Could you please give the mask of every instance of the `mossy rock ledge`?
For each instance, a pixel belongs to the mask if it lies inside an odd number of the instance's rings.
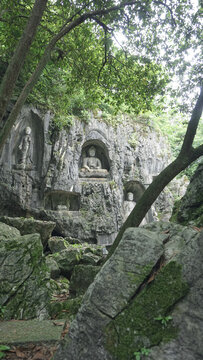
[[[140,354],[140,359],[161,360],[202,360],[203,348],[202,338],[203,320],[203,302],[201,289],[203,284],[203,234],[191,228],[171,223],[157,222],[145,226],[141,228],[130,228],[126,230],[120,243],[113,255],[104,265],[85,294],[81,307],[75,319],[72,323],[69,332],[61,343],[54,357],[55,360],[127,360],[136,359],[135,353]],[[150,351],[148,356],[142,355],[145,349]]]
[[[50,275],[46,266],[42,243],[38,233],[21,236],[19,231],[13,227],[0,222],[0,303],[0,307],[4,309],[4,320],[15,319],[30,319],[35,318],[44,319],[48,318],[48,307],[50,300]]]
[[[191,179],[190,183],[184,196],[179,200],[176,203],[173,210],[173,214],[171,220],[179,223],[183,225],[190,224],[199,227],[203,227],[203,162],[199,164],[199,165],[196,171]]]

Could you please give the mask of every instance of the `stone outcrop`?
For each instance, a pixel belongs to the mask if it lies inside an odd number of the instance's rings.
[[[46,259],[49,268],[52,275],[53,273],[53,278],[57,278],[56,274],[65,276],[69,279],[72,278],[72,274],[77,267],[84,269],[83,276],[84,278],[86,272],[85,267],[87,266],[87,276],[93,280],[94,276],[89,275],[91,266],[94,267],[98,267],[104,260],[103,251],[101,246],[92,244],[91,246],[88,244],[70,244],[67,240],[60,237],[51,237],[48,242],[52,254],[49,254]],[[88,287],[85,283],[85,280],[83,286],[81,280],[81,285],[83,289]],[[97,270],[91,272],[95,274],[99,271]],[[87,280],[89,286],[90,280]],[[89,270],[88,269],[90,265]],[[82,275],[81,278],[82,281]],[[77,290],[80,291],[80,289]]]
[[[190,183],[185,194],[175,205],[173,212],[172,220],[179,223],[184,225],[189,224],[199,227],[203,227],[203,162],[199,164],[199,165],[196,171],[191,179]]]
[[[55,235],[68,236],[92,243],[105,244],[111,244],[124,220],[145,189],[152,180],[167,164],[170,158],[169,148],[164,138],[149,126],[123,115],[123,123],[116,127],[105,124],[99,114],[95,115],[91,114],[88,125],[75,118],[69,131],[64,130],[60,132],[53,128],[52,115],[48,112],[44,113],[33,107],[25,106],[22,111],[5,145],[0,158],[0,215],[21,216],[32,216],[37,219],[56,221]],[[156,205],[161,217],[165,211],[164,204],[169,195],[165,194]],[[153,221],[156,217],[155,209],[151,209],[146,217],[145,222]],[[129,205],[128,192],[133,195]],[[172,205],[170,201],[167,205],[167,212]]]
[[[36,220],[33,218],[27,218],[19,217],[11,218],[13,217],[2,216],[4,217],[0,217],[0,222],[2,222],[13,227],[18,229],[19,230],[21,235],[23,235],[35,233],[39,233],[40,235],[43,246],[46,247],[48,240],[50,237],[54,228],[55,228],[55,222],[48,221],[50,222]]]
[[[191,228],[169,223],[159,222],[146,225],[142,228],[130,228],[126,230],[119,245],[111,257],[102,268],[88,289],[76,318],[72,323],[68,334],[62,342],[53,359],[62,360],[129,360],[150,350],[150,359],[174,360],[172,359],[201,360],[203,351],[202,339],[203,321],[203,303],[202,299],[203,273],[203,232],[197,232]]]
[[[5,307],[4,318],[7,319],[25,319],[38,318],[43,319],[48,317],[48,307],[50,299],[50,292],[49,275],[43,254],[43,248],[39,234],[32,234],[21,236],[19,230],[0,222],[0,281],[1,285],[0,294],[0,303],[1,307]]]

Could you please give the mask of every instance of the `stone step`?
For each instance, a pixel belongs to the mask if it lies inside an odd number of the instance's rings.
[[[35,320],[18,320],[4,321],[0,321],[0,344],[4,344],[13,345],[31,343],[49,343],[56,342],[60,340],[63,329],[64,328],[65,320],[39,320],[33,319]]]

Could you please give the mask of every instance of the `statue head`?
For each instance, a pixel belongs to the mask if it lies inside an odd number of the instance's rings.
[[[25,129],[25,133],[26,135],[30,135],[31,133],[31,128],[30,127],[26,127]]]
[[[133,201],[134,197],[134,194],[132,192],[128,192],[127,195],[127,200],[129,201]]]
[[[91,146],[88,151],[89,155],[89,156],[94,157],[96,153],[96,150],[94,146]]]

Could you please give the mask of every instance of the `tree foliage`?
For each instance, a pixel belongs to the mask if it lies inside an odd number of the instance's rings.
[[[128,111],[140,112],[153,109],[153,101],[157,94],[163,94],[167,79],[166,74],[180,63],[179,54],[189,47],[197,48],[200,32],[199,12],[192,8],[192,1],[186,0],[165,2],[152,0],[138,1],[78,1],[54,1],[49,0],[34,40],[28,53],[26,53],[24,66],[21,71],[15,91],[12,96],[13,101],[17,99],[24,85],[36,68],[43,54],[47,52],[47,57],[41,65],[41,68],[34,80],[37,84],[34,89],[30,89],[25,97],[26,99],[31,93],[29,101],[35,101],[55,110],[63,117],[71,113],[70,97],[82,91],[85,96],[86,105],[91,109],[103,102],[112,104],[117,110],[124,102]],[[2,70],[2,75],[11,58],[17,42],[20,38],[34,4],[34,0],[24,1],[13,0],[12,7],[9,0],[2,0],[0,8],[0,43]],[[115,47],[115,39],[119,31],[125,33],[129,41],[128,48],[119,49]],[[164,60],[167,65],[167,71],[163,69]],[[181,44],[176,40],[181,38]]]

